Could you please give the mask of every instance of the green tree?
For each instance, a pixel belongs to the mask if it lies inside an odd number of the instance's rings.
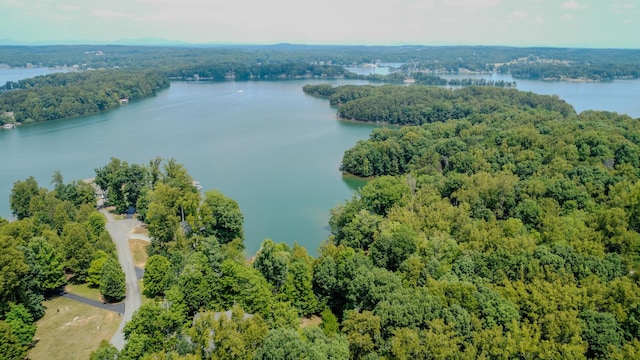
[[[331,336],[327,336],[320,328],[313,326],[302,329],[302,336],[305,342],[309,359],[345,359],[343,360],[349,359],[349,344],[345,335],[333,333]]]
[[[348,306],[349,309],[371,310],[383,299],[387,296],[402,288],[402,283],[400,278],[395,274],[383,268],[374,267],[373,269],[360,268],[356,271],[357,275],[349,282],[347,297],[349,301]]]
[[[274,288],[274,292],[278,292],[287,279],[290,254],[288,247],[285,243],[276,244],[270,239],[265,239],[256,255],[253,265]]]
[[[248,312],[254,314],[258,313],[265,317],[269,314],[270,305],[273,301],[269,285],[259,272],[252,267],[229,260],[225,260],[221,265],[221,275],[219,281],[220,288],[216,289],[216,301],[224,308],[229,308],[235,304],[239,304]]]
[[[27,353],[28,348],[22,345],[20,341],[16,335],[14,335],[11,326],[4,321],[0,319],[0,357],[4,359],[24,359]]]
[[[83,281],[86,277],[88,269],[94,257],[95,249],[89,240],[89,236],[87,230],[82,224],[71,222],[64,225],[61,236],[62,246],[62,253],[65,260],[65,266],[70,272],[74,273],[76,281]]]
[[[100,291],[107,301],[112,302],[116,302],[121,300],[125,297],[126,291],[125,275],[120,266],[119,262],[115,259],[109,256],[102,267],[102,273],[100,277]]]
[[[264,339],[262,346],[258,348],[253,359],[260,360],[290,360],[306,358],[307,356],[307,349],[300,334],[294,330],[288,329],[274,329],[269,332]]]
[[[586,310],[580,316],[582,321],[583,329],[582,337],[588,344],[587,357],[594,358],[606,358],[610,353],[613,348],[620,347],[623,341],[622,330],[615,318],[612,314],[590,310]]]
[[[53,228],[60,233],[62,233],[64,226],[68,223],[72,222],[76,222],[77,211],[75,205],[68,201],[62,201],[57,203],[53,212],[52,221]]]
[[[150,254],[166,254],[170,243],[176,240],[176,236],[178,229],[178,220],[168,207],[160,203],[153,202],[149,206],[146,219],[147,219],[148,225],[149,235],[151,238]]]
[[[30,207],[29,207],[32,197],[39,195],[39,189],[38,184],[32,176],[23,181],[16,181],[13,186],[10,196],[10,208],[13,214],[18,220],[31,216]]]
[[[195,319],[189,333],[196,347],[196,354],[202,358],[221,359],[251,359],[267,334],[268,328],[264,320],[258,315],[247,314],[238,306],[234,306],[231,310],[223,313],[210,311],[199,313]]]
[[[165,349],[169,350],[175,345],[181,333],[181,326],[185,321],[183,314],[171,305],[166,305],[155,302],[151,302],[143,305],[136,311],[131,321],[127,322],[123,330],[127,343],[120,356],[128,356],[132,358],[138,358],[143,354],[157,352]]]
[[[32,314],[21,304],[10,306],[9,312],[5,316],[5,321],[12,328],[12,333],[24,347],[29,347],[32,345],[34,336],[36,331],[36,326]]]
[[[350,247],[356,248],[360,248],[366,251],[374,240],[375,235],[378,231],[383,218],[380,215],[374,214],[367,210],[362,209],[354,216],[352,220],[343,227],[342,226],[340,237],[335,240],[339,244],[343,244]]]
[[[112,345],[106,340],[102,340],[98,348],[90,354],[90,360],[117,360],[119,352],[116,347]]]
[[[351,356],[355,359],[359,359],[366,358],[370,353],[375,353],[381,342],[381,327],[380,318],[374,315],[369,311],[363,311],[362,313],[355,311],[350,311],[347,315],[343,323],[342,331],[346,334],[349,344]]]
[[[103,167],[94,169],[96,173],[95,182],[107,195],[108,203],[115,206],[118,212],[123,213],[127,211],[129,207],[135,207],[144,189],[148,184],[148,177],[146,169],[142,166],[137,164],[129,164],[125,161],[115,158],[111,158],[111,161]]]
[[[88,216],[88,218],[82,223],[85,223],[90,231],[91,235],[95,238],[99,237],[105,230],[107,221],[104,215],[96,211],[92,211]]]
[[[331,311],[327,306],[321,313],[322,323],[319,325],[322,329],[326,336],[330,336],[339,332],[339,323],[337,318]]]
[[[501,296],[497,293],[489,288],[484,286],[479,286],[478,291],[476,295],[481,316],[484,322],[484,328],[492,328],[497,325],[509,328],[514,322],[519,320],[520,315],[515,305],[509,300]]]
[[[49,293],[57,289],[66,284],[66,278],[64,272],[64,262],[62,258],[50,243],[43,237],[35,237],[25,246],[20,248],[25,255],[25,259],[29,267],[29,272],[33,282],[37,287],[38,292]]]
[[[270,328],[282,328],[299,329],[301,322],[301,320],[298,309],[292,306],[291,302],[285,301],[278,301],[271,304],[270,313],[266,320],[268,323]]]
[[[384,176],[375,179],[367,183],[360,191],[360,195],[366,208],[378,215],[386,215],[393,206],[402,204],[403,198],[410,193],[411,190],[406,180],[401,177]]]
[[[386,225],[381,229],[371,247],[371,257],[375,265],[393,271],[397,270],[403,261],[416,251],[417,235],[406,225],[394,222]]]
[[[86,281],[89,286],[94,287],[100,287],[103,268],[105,263],[110,256],[103,251],[100,250],[96,252],[94,260],[90,264],[87,274]]]
[[[145,271],[143,276],[144,292],[147,296],[152,297],[164,295],[164,291],[168,288],[170,277],[170,270],[171,264],[168,259],[161,255],[153,255],[146,260]]]
[[[222,285],[220,281],[208,282],[214,279],[213,270],[209,265],[208,258],[203,254],[198,252],[191,255],[187,260],[182,271],[177,280],[179,288],[184,295],[184,302],[187,308],[188,313],[192,315],[203,309],[212,307],[215,299],[220,297],[219,289]],[[229,305],[227,302],[223,306]]]
[[[292,304],[303,316],[307,316],[313,313],[317,310],[317,300],[312,287],[312,270],[310,265],[299,259],[294,259],[289,266],[289,270],[286,281],[283,288],[283,293]]]
[[[21,280],[29,273],[29,268],[25,261],[24,254],[17,249],[15,239],[5,235],[0,235],[0,247],[2,250],[0,253],[0,315],[8,310],[10,302],[15,302],[21,285]]]
[[[204,202],[201,206],[201,215],[203,223],[203,230],[205,235],[213,235],[222,243],[227,243],[237,238],[244,239],[244,231],[243,229],[244,217],[237,202],[225,196],[221,192],[214,190],[206,191]]]

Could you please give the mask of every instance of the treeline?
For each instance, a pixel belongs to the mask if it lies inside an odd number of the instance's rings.
[[[516,82],[513,82],[501,80],[489,80],[481,78],[480,79],[466,78],[464,79],[449,79],[447,83],[448,86],[458,86],[462,87],[471,86],[484,86],[506,88],[516,88],[517,85]]]
[[[193,76],[187,70],[196,67],[212,67],[216,64],[241,64],[249,66],[293,63],[348,66],[372,62],[395,63],[404,63],[401,69],[406,72],[428,71],[434,74],[456,74],[469,71],[488,73],[496,70],[496,64],[505,64],[522,61],[553,60],[566,61],[595,68],[625,68],[625,72],[638,70],[640,61],[640,50],[630,49],[523,48],[484,46],[335,46],[278,44],[257,46],[142,46],[96,45],[48,46],[0,46],[0,51],[3,55],[2,61],[10,66],[23,67],[29,64],[48,67],[65,66],[76,66],[82,69],[93,69],[118,67],[130,69],[152,69],[167,73],[187,72],[178,76]]]
[[[446,79],[439,76],[423,72],[397,71],[386,75],[379,74],[361,75],[355,75],[349,74],[348,78],[355,78],[364,80],[368,80],[372,82],[397,83],[406,83],[424,85],[461,87],[472,86],[483,86],[509,88],[515,88],[517,83],[501,80],[473,79],[474,78],[456,79]]]
[[[302,88],[306,93],[329,97],[331,106],[339,106],[337,113],[339,117],[344,119],[402,125],[418,125],[498,112],[504,112],[514,108],[543,109],[560,112],[564,117],[576,112],[571,106],[556,96],[541,95],[509,89],[474,86],[455,90],[426,86],[399,86],[395,85],[375,86],[368,85],[364,86],[348,85],[332,88],[324,83],[319,85],[308,85]]]
[[[56,73],[8,83],[0,89],[0,113],[13,112],[15,121],[19,123],[26,123],[44,121],[91,114],[110,109],[120,105],[120,99],[134,100],[153,95],[158,91],[169,86],[169,80],[157,72],[151,71],[134,71],[114,69],[77,72]]]
[[[304,63],[253,64],[242,63],[211,63],[194,66],[182,67],[168,72],[167,75],[173,79],[192,80],[211,80],[215,81],[232,80],[238,80],[242,81],[251,80],[270,80],[285,79],[308,78],[332,78],[354,76],[340,66],[324,65],[319,65]]]
[[[45,309],[42,303],[46,298],[59,295],[68,281],[75,283],[85,283],[98,288],[106,301],[119,301],[125,294],[124,276],[117,259],[116,250],[109,233],[105,230],[106,220],[95,208],[96,202],[92,186],[80,180],[65,184],[60,173],[56,172],[52,178],[53,191],[40,187],[33,177],[14,183],[10,197],[10,207],[16,221],[0,220],[0,318],[0,357],[4,359],[23,359],[28,351],[34,344],[35,322],[44,315]]]
[[[638,79],[640,76],[640,68],[632,64],[616,64],[612,63],[604,64],[581,64],[577,63],[565,64],[533,63],[528,63],[524,64],[510,64],[502,66],[497,70],[502,73],[509,73],[515,78],[539,80],[560,80],[583,79],[593,81],[604,81],[618,79]]]

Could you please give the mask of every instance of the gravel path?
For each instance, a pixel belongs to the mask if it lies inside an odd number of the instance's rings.
[[[124,313],[119,327],[111,342],[117,349],[121,350],[124,346],[126,342],[122,331],[126,322],[131,320],[134,312],[141,306],[141,292],[138,285],[135,268],[129,245],[128,240],[133,229],[142,224],[137,219],[131,219],[115,220],[112,215],[102,208],[101,212],[106,216],[107,220],[106,228],[115,243],[117,249],[118,259],[125,274],[126,282],[126,297],[124,301]]]

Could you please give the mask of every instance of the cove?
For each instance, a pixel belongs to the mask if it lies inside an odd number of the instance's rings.
[[[2,201],[0,215],[10,219],[9,195],[14,182],[34,175],[41,187],[50,187],[50,178],[55,170],[60,170],[66,182],[95,176],[94,168],[105,165],[113,156],[131,163],[146,163],[153,157],[174,158],[185,166],[194,179],[200,181],[205,189],[217,189],[238,202],[245,217],[245,242],[247,255],[255,254],[264,238],[272,238],[275,242],[298,243],[313,253],[329,233],[327,226],[331,208],[352,197],[354,189],[363,184],[356,180],[343,178],[339,168],[343,153],[361,139],[367,139],[374,125],[336,121],[336,109],[329,107],[327,100],[306,96],[301,89],[309,80],[266,82],[173,82],[170,88],[161,92],[157,96],[128,104],[112,111],[85,117],[25,125],[10,131],[0,131],[1,166],[0,197]],[[344,82],[332,81],[336,85]]]

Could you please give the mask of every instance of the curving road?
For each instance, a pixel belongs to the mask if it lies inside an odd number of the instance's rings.
[[[106,216],[107,220],[106,229],[111,236],[116,246],[119,261],[125,274],[126,284],[126,297],[124,301],[124,313],[119,327],[116,333],[111,340],[111,343],[119,350],[123,349],[126,342],[122,331],[126,322],[130,321],[134,313],[141,305],[141,292],[138,285],[135,268],[128,241],[131,231],[142,223],[136,219],[127,219],[117,220],[105,209],[99,210]]]

